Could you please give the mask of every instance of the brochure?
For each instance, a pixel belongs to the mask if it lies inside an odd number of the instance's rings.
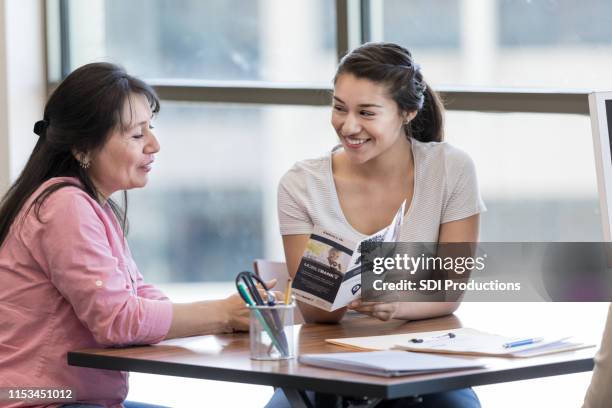
[[[359,298],[361,294],[361,260],[360,245],[365,242],[398,242],[406,204],[405,200],[398,210],[391,224],[380,231],[356,243],[348,240],[334,233],[315,226],[308,242],[293,282],[293,292],[296,299],[327,311],[333,311],[343,307],[352,301]]]

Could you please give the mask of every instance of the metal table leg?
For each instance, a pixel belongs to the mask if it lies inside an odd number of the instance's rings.
[[[314,408],[311,402],[304,391],[295,389],[285,388],[281,388],[289,402],[292,408]]]

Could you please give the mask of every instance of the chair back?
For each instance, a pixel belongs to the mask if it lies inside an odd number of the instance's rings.
[[[277,283],[273,290],[285,293],[286,288],[289,275],[286,264],[285,262],[271,261],[260,259],[256,259],[253,266],[256,274],[263,280],[266,281],[273,279],[277,279]],[[294,324],[300,324],[304,323],[303,317],[298,307],[295,307]]]

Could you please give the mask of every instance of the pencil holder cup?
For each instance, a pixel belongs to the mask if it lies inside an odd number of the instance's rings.
[[[296,357],[296,347],[294,333],[294,317],[295,303],[289,304],[279,304],[272,306],[249,306],[250,312],[250,349],[251,359],[260,360],[277,360],[290,359]]]

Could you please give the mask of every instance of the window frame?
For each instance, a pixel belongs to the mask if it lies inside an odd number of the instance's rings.
[[[330,105],[332,88],[313,84],[296,84],[264,82],[181,80],[156,80],[151,82],[162,100],[197,102],[209,102],[319,106]],[[553,113],[589,115],[588,96],[593,90],[537,89],[529,88],[443,87],[437,89],[444,101],[447,110],[487,112]],[[372,26],[371,22],[372,8],[372,0],[335,0],[337,29],[336,40],[338,61],[351,49],[367,41],[371,36]],[[56,2],[48,0],[48,7],[54,3],[58,10],[61,43],[59,49],[60,56],[54,60],[61,61],[59,71],[64,78],[70,71],[70,65],[68,12],[69,0],[60,0]],[[58,84],[57,79],[48,78],[48,95]],[[48,45],[47,53],[54,52]]]

